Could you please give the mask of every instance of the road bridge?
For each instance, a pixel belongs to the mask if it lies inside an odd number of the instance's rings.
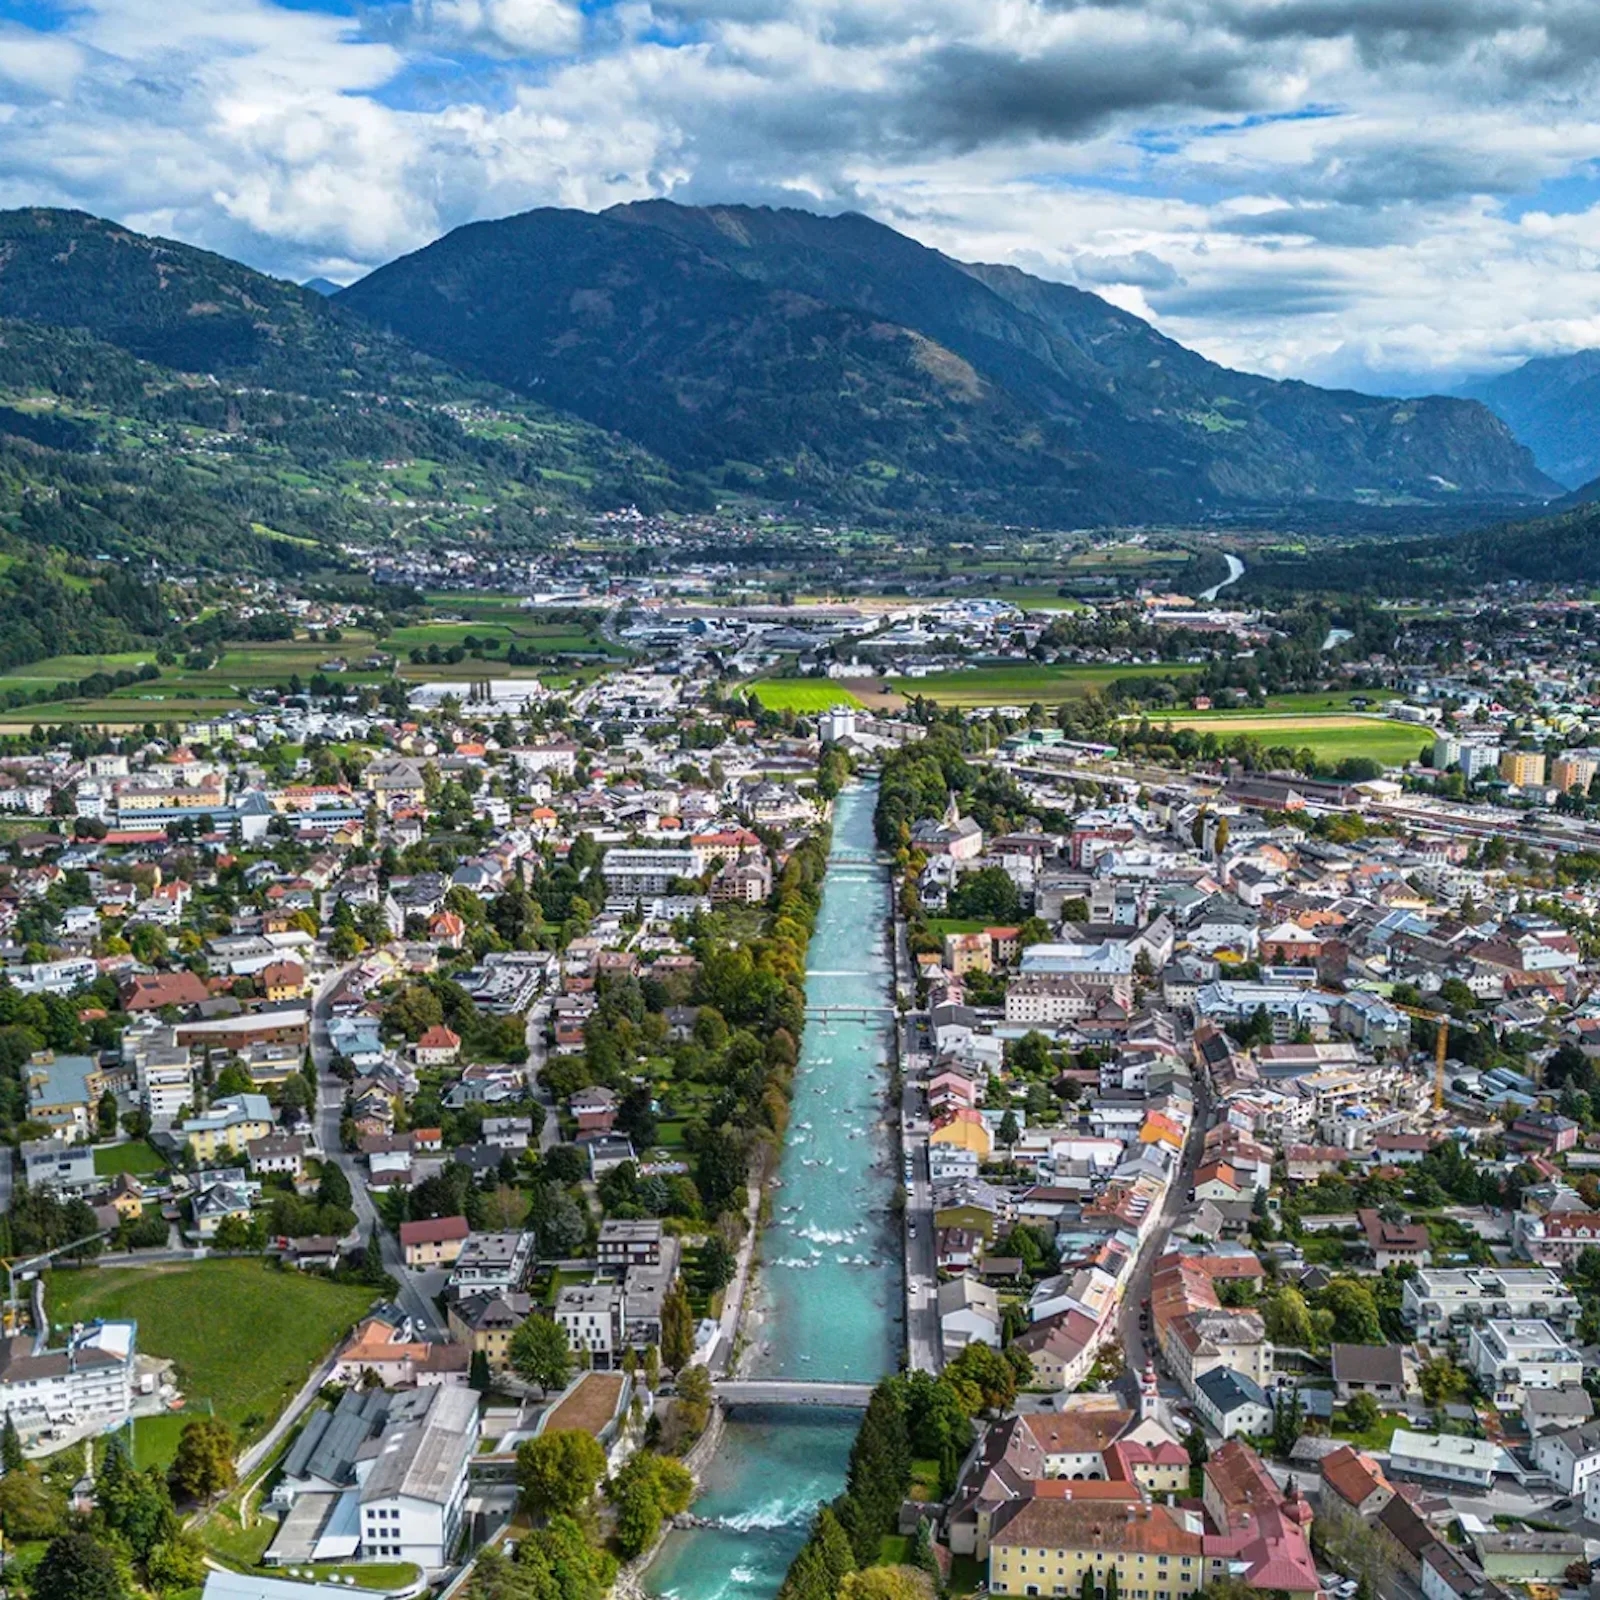
[[[713,1385],[716,1396],[727,1404],[820,1406],[865,1409],[873,1391],[873,1384],[845,1382],[770,1380],[724,1380]]]

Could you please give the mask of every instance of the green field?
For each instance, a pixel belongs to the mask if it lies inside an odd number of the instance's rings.
[[[53,1272],[47,1288],[47,1313],[56,1325],[103,1318],[136,1320],[140,1350],[175,1361],[179,1385],[193,1410],[207,1402],[245,1437],[259,1436],[278,1415],[324,1357],[374,1302],[372,1290],[281,1271],[251,1259],[215,1259],[172,1267],[91,1269]]]
[[[753,681],[745,686],[747,693],[754,694],[767,709],[775,711],[789,710],[802,714],[814,714],[838,706],[861,708],[862,702],[853,692],[832,681],[800,679],[764,679]]]
[[[920,696],[947,706],[970,708],[1004,705],[1059,704],[1082,697],[1091,690],[1102,690],[1120,679],[1178,678],[1193,676],[1196,669],[1183,664],[1105,665],[1059,667],[1019,664],[933,674],[917,679],[890,680],[896,692],[906,697]]]
[[[1424,745],[1431,743],[1428,730],[1403,724],[1345,714],[1323,715],[1277,715],[1246,712],[1242,713],[1195,713],[1151,719],[1160,727],[1170,721],[1173,727],[1213,733],[1224,739],[1239,734],[1246,734],[1266,745],[1311,750],[1320,761],[1337,761],[1349,758],[1369,758],[1390,766],[1416,760]]]

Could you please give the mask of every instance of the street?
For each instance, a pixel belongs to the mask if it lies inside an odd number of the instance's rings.
[[[349,1181],[359,1234],[367,1241],[377,1239],[384,1266],[399,1285],[398,1305],[411,1318],[419,1338],[439,1340],[447,1337],[439,1326],[439,1314],[407,1270],[397,1239],[387,1230],[377,1212],[355,1154],[343,1150],[339,1132],[346,1085],[329,1069],[333,1054],[327,1032],[329,996],[352,966],[343,966],[332,971],[317,988],[312,1008],[312,1055],[318,1073],[317,1102],[317,1131],[324,1158],[336,1161]]]

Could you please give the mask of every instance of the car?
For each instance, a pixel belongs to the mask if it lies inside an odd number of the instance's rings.
[[[1552,1512],[1563,1512],[1572,1509],[1575,1501],[1569,1497],[1564,1497],[1552,1503],[1547,1509]]]

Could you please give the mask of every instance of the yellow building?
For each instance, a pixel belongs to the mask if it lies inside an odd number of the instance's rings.
[[[967,933],[945,933],[943,943],[943,964],[946,970],[956,976],[962,976],[970,972],[989,973],[992,969],[993,954],[991,936],[985,931]]]
[[[930,1144],[956,1147],[976,1152],[981,1159],[987,1159],[992,1152],[992,1140],[987,1126],[979,1111],[961,1107],[948,1113],[935,1123],[929,1138]]]
[[[250,1142],[270,1136],[274,1127],[271,1107],[265,1096],[247,1093],[219,1099],[208,1111],[183,1123],[181,1131],[198,1161],[203,1163],[216,1160],[220,1155],[242,1155]]]
[[[1564,793],[1574,789],[1587,791],[1600,769],[1600,762],[1591,757],[1570,752],[1555,759],[1551,765],[1550,776],[1551,784]]]
[[[1509,783],[1521,787],[1536,787],[1545,783],[1545,758],[1542,752],[1532,751],[1504,750],[1501,754],[1499,764],[1499,775]]]
[[[509,1348],[513,1336],[528,1315],[529,1297],[525,1294],[506,1294],[495,1292],[457,1301],[451,1305],[448,1316],[448,1327],[456,1341],[484,1354],[492,1372],[505,1372],[510,1366]]]
[[[1207,1572],[1198,1517],[1165,1506],[1142,1501],[1108,1505],[1097,1496],[1073,1498],[1084,1486],[1055,1480],[1034,1485],[1033,1496],[1013,1502],[995,1513],[988,1558],[989,1592],[1002,1595],[1077,1596],[1086,1574],[1092,1574],[1095,1588],[1105,1589],[1109,1573],[1116,1573],[1117,1591],[1133,1600],[1183,1600],[1206,1585]]]

